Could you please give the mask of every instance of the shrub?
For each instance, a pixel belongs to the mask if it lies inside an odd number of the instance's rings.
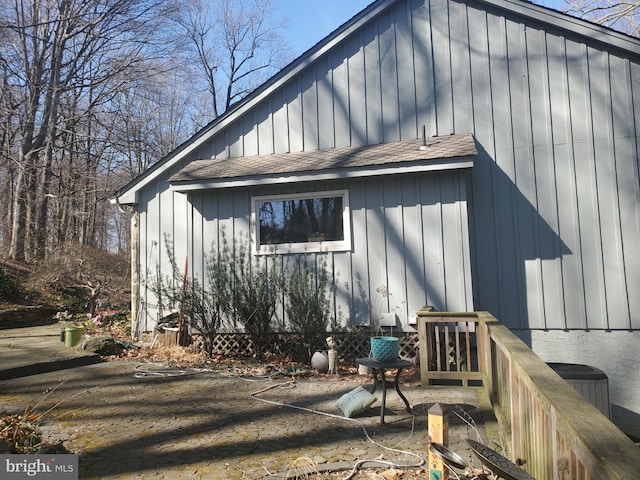
[[[4,443],[8,448],[11,454],[23,454],[36,453],[41,444],[42,433],[39,427],[39,423],[41,416],[28,407],[23,414],[10,415],[4,412],[0,412],[0,443]]]
[[[16,278],[5,271],[4,268],[0,268],[0,298],[7,301],[16,301],[20,299],[21,294],[21,290],[18,282]]]
[[[293,332],[301,335],[303,361],[308,363],[313,352],[321,348],[325,343],[325,338],[332,312],[330,295],[332,288],[325,260],[319,265],[309,263],[308,258],[298,259],[284,282],[285,298],[285,310]]]
[[[230,308],[230,292],[229,261],[230,255],[225,241],[218,251],[213,246],[209,256],[205,256],[205,282],[200,281],[197,277],[190,278],[182,273],[178,267],[173,250],[173,244],[169,239],[165,238],[167,253],[172,271],[172,275],[154,282],[151,287],[161,306],[165,306],[171,309],[179,309],[188,316],[191,327],[201,333],[203,337],[205,350],[210,357],[212,353],[214,338]]]
[[[249,241],[238,246],[234,240],[233,259],[233,266],[230,270],[232,280],[231,311],[237,320],[241,322],[252,341],[257,359],[262,360],[273,330],[272,323],[276,315],[276,310],[282,291],[282,269],[275,256],[255,256],[252,262]]]
[[[87,311],[93,315],[100,300],[107,301],[113,307],[129,306],[130,300],[129,292],[130,286],[130,267],[128,257],[123,254],[115,254],[88,246],[68,244],[60,246],[48,255],[45,260],[41,262],[27,281],[27,286],[32,289],[58,298],[58,302],[64,304],[66,308],[75,313]]]

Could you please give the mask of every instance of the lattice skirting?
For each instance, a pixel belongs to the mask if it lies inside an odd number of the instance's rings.
[[[250,335],[242,333],[217,333],[214,338],[212,352],[214,354],[235,357],[248,357],[256,354]],[[362,333],[327,332],[326,336],[332,336],[336,341],[341,360],[351,362],[358,358],[370,356],[370,336]],[[418,357],[418,333],[399,333],[394,335],[400,338],[399,357],[405,359],[413,359]],[[268,343],[269,347],[268,352],[278,354],[286,354],[286,345],[291,342],[295,342],[299,335],[292,333],[274,333]],[[325,345],[317,349],[328,349]]]

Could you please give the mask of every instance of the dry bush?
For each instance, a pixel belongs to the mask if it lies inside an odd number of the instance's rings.
[[[9,453],[16,454],[35,453],[41,445],[41,434],[39,426],[40,415],[27,408],[23,414],[16,414],[12,415],[5,413],[0,414],[0,441],[8,448]]]
[[[185,368],[190,367],[202,367],[211,363],[211,359],[203,352],[195,352],[193,348],[178,346],[165,346],[159,345],[149,349],[146,349],[139,353],[138,358],[144,359],[150,362],[161,363],[168,366],[181,367]]]
[[[43,292],[47,295],[58,298],[71,309],[77,312],[86,310],[85,302],[90,313],[94,313],[97,300],[108,301],[113,308],[129,304],[130,274],[130,268],[127,256],[120,254],[115,254],[87,246],[73,245],[64,245],[48,256],[35,270],[25,283],[30,289]]]

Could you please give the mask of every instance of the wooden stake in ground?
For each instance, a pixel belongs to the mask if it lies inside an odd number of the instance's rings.
[[[177,340],[179,346],[186,346],[187,342],[186,339],[187,335],[186,335],[183,327],[184,323],[184,298],[186,294],[188,286],[188,255],[185,259],[185,264],[183,280],[183,301],[181,302],[178,319],[178,336]]]
[[[440,404],[434,404],[428,411],[428,432],[431,443],[438,443],[448,448],[448,411]],[[440,457],[436,455],[429,449],[428,455],[429,469],[429,480],[445,480],[449,477],[447,468]]]

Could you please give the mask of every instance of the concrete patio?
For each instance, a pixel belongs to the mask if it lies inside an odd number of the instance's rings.
[[[22,370],[34,374],[0,381],[0,410],[18,412],[35,405],[41,413],[53,408],[45,415],[42,427],[48,441],[62,441],[67,449],[80,455],[80,479],[198,478],[235,479],[257,479],[285,471],[299,457],[309,457],[318,463],[318,469],[349,468],[358,460],[379,459],[406,465],[419,464],[427,455],[427,409],[437,401],[469,411],[484,441],[488,444],[501,440],[487,434],[483,420],[480,397],[484,390],[478,388],[401,386],[413,408],[413,415],[407,413],[402,402],[392,389],[387,394],[386,425],[379,424],[380,399],[355,421],[342,418],[334,403],[343,394],[362,384],[370,384],[370,378],[363,376],[292,378],[282,376],[271,379],[236,375],[225,367],[203,371],[170,372],[176,376],[139,376],[140,368],[159,368],[154,365],[118,361],[45,372]],[[21,332],[2,331],[2,344],[10,336],[12,348],[0,344],[0,370],[15,369],[15,353],[20,343],[29,348],[29,356],[22,359],[40,364],[43,357],[55,362],[59,356],[74,357],[76,350],[61,347],[58,327],[54,325]],[[453,413],[450,417],[450,446],[470,463],[480,465],[466,445],[466,438],[477,438],[474,429]]]

